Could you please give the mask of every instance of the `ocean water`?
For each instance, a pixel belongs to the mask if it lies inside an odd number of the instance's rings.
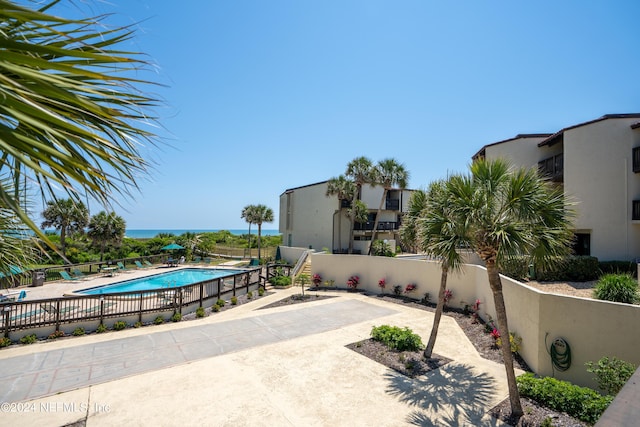
[[[187,232],[200,233],[221,231],[221,229],[127,229],[124,236],[131,238],[152,238],[161,233],[170,233],[179,236]],[[262,229],[261,233],[263,236],[272,235],[278,235],[281,233],[277,230],[271,229]],[[237,235],[248,234],[249,230],[248,229],[228,229],[232,234]],[[252,227],[251,232],[252,235],[257,235],[257,227]]]

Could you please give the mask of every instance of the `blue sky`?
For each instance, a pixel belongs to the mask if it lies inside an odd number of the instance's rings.
[[[348,161],[363,154],[376,161],[392,157],[403,163],[411,174],[410,188],[421,188],[451,172],[465,172],[471,157],[484,145],[525,133],[551,132],[607,114],[640,112],[640,58],[638,54],[640,1],[549,1],[525,2],[503,1],[306,1],[298,0],[177,2],[173,0],[111,0],[107,2],[89,2],[92,13],[113,13],[107,24],[136,23],[137,33],[126,49],[145,52],[157,68],[144,76],[166,86],[153,89],[166,105],[156,111],[164,128],[158,131],[166,143],[148,153],[156,165],[150,177],[139,182],[142,191],[115,211],[126,219],[128,228],[236,229],[248,226],[239,216],[244,205],[263,203],[273,209],[277,220],[263,228],[278,228],[279,196],[285,189],[321,181],[343,173]]]

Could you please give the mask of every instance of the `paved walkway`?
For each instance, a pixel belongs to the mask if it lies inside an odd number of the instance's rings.
[[[388,324],[409,327],[424,337],[428,335],[433,314],[355,294],[336,293],[336,298],[266,310],[256,309],[300,290],[292,288],[199,320],[8,348],[0,352],[1,424],[16,426],[61,426],[84,419],[88,426],[132,425],[297,426],[318,426],[479,425],[498,426],[500,422],[485,416],[485,411],[507,396],[504,367],[481,358],[452,318],[443,317],[435,352],[455,360],[442,368],[416,379],[409,379],[345,348],[346,344],[367,338],[373,325]]]

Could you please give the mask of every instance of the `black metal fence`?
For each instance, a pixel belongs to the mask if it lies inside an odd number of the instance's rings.
[[[180,287],[166,288],[161,290],[128,292],[98,295],[72,296],[0,304],[0,329],[7,338],[10,332],[15,331],[55,326],[57,332],[63,324],[77,323],[97,320],[102,324],[105,319],[118,319],[136,316],[139,322],[143,322],[143,314],[165,312],[182,313],[187,306],[193,311],[197,308],[215,304],[217,300],[226,296],[236,296],[237,292],[247,293],[252,285],[265,286],[260,277],[261,268],[256,268],[220,278],[216,278]],[[206,303],[212,300],[211,304]]]

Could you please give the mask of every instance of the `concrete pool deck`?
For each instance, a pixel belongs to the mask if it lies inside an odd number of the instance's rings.
[[[5,425],[60,426],[85,419],[88,426],[133,425],[305,426],[346,425],[352,426],[449,425],[504,425],[484,414],[508,395],[503,366],[481,358],[452,317],[443,316],[435,352],[454,361],[440,369],[415,379],[408,378],[346,348],[346,344],[368,338],[372,326],[386,324],[409,327],[426,338],[430,331],[433,314],[358,294],[321,292],[336,298],[263,310],[258,309],[301,290],[292,287],[203,319],[7,348],[0,352],[0,376],[3,386],[2,420]]]

